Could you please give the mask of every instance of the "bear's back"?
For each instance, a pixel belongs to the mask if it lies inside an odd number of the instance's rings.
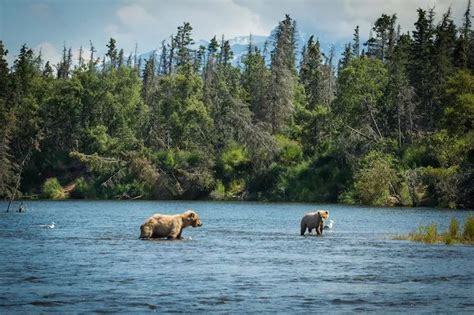
[[[167,215],[156,213],[150,219],[150,220],[154,220],[154,226],[153,237],[167,237],[175,226],[177,224],[179,224],[179,216],[181,215]]]

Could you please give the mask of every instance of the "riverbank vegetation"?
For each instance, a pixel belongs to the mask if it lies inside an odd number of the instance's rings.
[[[412,232],[405,236],[398,236],[394,239],[401,240],[407,240],[432,244],[437,243],[443,243],[448,245],[457,244],[467,244],[474,245],[474,216],[469,216],[466,220],[462,233],[459,228],[459,222],[454,218],[451,219],[449,227],[445,233],[439,234],[437,225],[434,223],[426,226],[420,225],[417,231]]]
[[[17,196],[35,198],[203,199],[341,202],[385,206],[400,205],[409,206],[474,207],[473,145],[474,97],[474,39],[469,5],[460,25],[455,25],[451,11],[435,14],[434,10],[420,9],[412,32],[405,32],[398,27],[397,16],[384,14],[375,21],[369,40],[365,43],[360,42],[359,27],[355,28],[353,41],[347,44],[339,63],[335,65],[334,49],[323,53],[316,36],[311,36],[304,47],[296,47],[297,23],[288,15],[280,22],[263,51],[250,42],[246,55],[235,65],[229,41],[212,37],[207,47],[194,45],[191,24],[183,23],[169,40],[162,42],[160,51],[143,60],[136,54],[127,55],[112,37],[108,43],[106,56],[97,56],[94,45],[74,56],[65,46],[62,59],[56,66],[42,58],[41,52],[24,45],[11,68],[6,62],[7,50],[0,40],[0,197],[9,198],[18,189]]]

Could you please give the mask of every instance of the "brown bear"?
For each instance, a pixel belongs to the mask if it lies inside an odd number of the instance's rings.
[[[304,235],[307,227],[309,234],[315,227],[317,235],[322,235],[324,227],[324,222],[329,216],[329,211],[320,210],[316,212],[306,213],[304,216],[301,221],[301,235]]]
[[[140,227],[141,232],[140,239],[164,238],[173,239],[181,239],[181,235],[184,228],[190,226],[195,227],[202,226],[202,224],[198,214],[191,210],[188,210],[181,214],[172,215],[156,214],[146,220]]]

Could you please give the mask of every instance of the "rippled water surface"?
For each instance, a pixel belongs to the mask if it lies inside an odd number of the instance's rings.
[[[393,236],[415,230],[419,224],[438,223],[439,231],[445,231],[452,216],[462,221],[473,212],[429,209],[391,209],[354,207],[335,205],[204,202],[153,202],[77,201],[55,202],[27,202],[28,211],[24,213],[0,213],[0,313],[76,312],[275,312],[280,313],[373,311],[378,312],[449,312],[474,313],[474,247],[433,245],[391,240]],[[155,212],[168,213],[182,213],[188,207],[198,212],[204,225],[199,228],[186,228],[183,241],[144,241],[138,239],[140,223]],[[327,209],[335,222],[333,230],[320,237],[299,235],[299,222],[305,211]],[[55,228],[42,227],[54,221]],[[6,203],[0,203],[0,210],[6,209]]]

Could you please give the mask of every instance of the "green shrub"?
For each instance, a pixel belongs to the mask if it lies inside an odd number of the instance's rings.
[[[80,199],[95,198],[96,196],[95,191],[93,185],[86,180],[82,177],[75,179],[74,184],[76,185],[75,189],[71,192],[71,197],[75,199]]]
[[[427,196],[430,200],[431,205],[454,208],[457,203],[459,192],[459,166],[454,166],[449,168],[439,168],[427,167],[423,169],[423,181],[427,186]]]
[[[223,151],[221,158],[221,161],[223,170],[226,174],[233,175],[241,169],[245,167],[250,161],[249,156],[245,148],[238,146],[232,146]]]
[[[43,198],[58,200],[67,198],[67,194],[63,191],[63,189],[56,177],[47,179],[43,185]]]
[[[235,179],[230,183],[228,188],[227,195],[228,196],[233,199],[236,198],[240,197],[244,191],[246,187],[246,185],[245,180],[241,179]]]
[[[276,135],[277,144],[279,149],[279,158],[281,162],[285,165],[289,165],[296,164],[302,160],[303,156],[303,149],[299,143],[286,137],[282,135]]]
[[[469,216],[466,221],[464,227],[463,233],[463,237],[466,242],[473,243],[474,241],[474,216]]]
[[[450,245],[453,244],[454,240],[454,238],[448,233],[447,232],[444,236],[444,240],[446,245]]]
[[[408,238],[411,240],[421,242],[429,243],[431,244],[437,242],[438,240],[437,225],[434,223],[427,226],[422,225],[418,227],[418,231],[416,232],[410,233]]]
[[[223,185],[222,181],[218,180],[216,183],[214,190],[210,193],[210,197],[215,200],[224,200],[226,199],[225,188],[224,183]]]
[[[458,235],[459,223],[456,218],[452,218],[450,222],[449,229],[449,233],[448,233],[450,237],[456,239]]]
[[[412,145],[405,148],[402,159],[405,165],[411,168],[421,167],[435,164],[435,159],[427,148],[424,144],[417,143]]]
[[[391,184],[397,180],[395,171],[393,167],[394,156],[375,151],[372,151],[363,159],[361,165],[354,178],[354,192],[358,199],[364,204],[379,206],[391,206],[394,202],[390,192],[390,189],[394,186]]]
[[[449,229],[443,234],[439,236],[437,229],[437,225],[433,223],[427,226],[420,225],[417,231],[408,234],[408,236],[402,236],[398,235],[393,238],[397,240],[406,239],[413,241],[429,243],[439,243],[443,242],[448,245],[459,243],[468,244],[474,244],[474,216],[469,216],[466,221],[464,226],[464,230],[461,237],[459,233],[459,224],[456,218],[452,218],[450,222]]]
[[[438,235],[437,229],[437,225],[433,223],[426,227],[426,232],[424,237],[424,241],[427,243],[434,243],[437,241]]]

